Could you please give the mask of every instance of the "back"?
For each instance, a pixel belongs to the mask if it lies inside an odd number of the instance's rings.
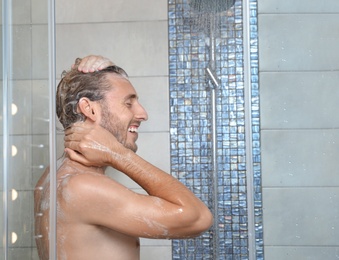
[[[49,231],[49,190],[49,168],[47,168],[42,176],[36,185],[34,193],[34,204],[35,226],[35,238],[38,250],[40,260],[49,259],[49,241],[48,237]]]
[[[91,205],[86,205],[86,201],[82,200],[83,196],[78,196],[74,193],[77,188],[74,189],[74,184],[80,183],[80,185],[87,176],[98,178],[109,178],[88,167],[82,166],[67,159],[65,159],[58,170],[57,175],[57,249],[58,259],[92,259],[112,259],[123,260],[127,259],[134,260],[139,259],[139,239],[135,237],[125,235],[103,226],[92,223],[88,223],[82,215],[86,215],[86,211],[91,209]],[[50,195],[49,190],[49,170],[48,168],[36,185],[35,194],[35,224],[36,242],[40,259],[45,260],[49,259],[49,241],[48,237],[49,231],[49,199]],[[86,208],[81,215],[81,207]]]

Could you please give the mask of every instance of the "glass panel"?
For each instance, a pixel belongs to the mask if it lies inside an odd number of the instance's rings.
[[[2,129],[8,129],[7,158],[3,155],[1,180],[8,181],[2,184],[2,191],[7,191],[7,200],[8,208],[3,207],[2,218],[4,224],[1,230],[3,235],[8,228],[6,243],[1,253],[1,259],[38,259],[35,243],[34,230],[33,195],[36,182],[49,162],[48,137],[48,40],[47,17],[47,1],[39,0],[8,1],[3,0],[9,8],[5,9],[6,15],[12,19],[2,27],[9,32],[3,36],[2,44],[8,44],[5,57],[2,57],[2,64],[8,64],[3,78],[9,80],[3,81],[2,90],[8,89],[8,95],[2,94],[3,119],[5,110],[4,105],[8,108],[7,120],[2,120]],[[5,141],[3,132],[1,142]]]
[[[2,52],[0,54],[1,55],[0,64],[1,85],[0,90],[0,148],[1,146],[0,154],[0,158],[2,158],[0,161],[0,168],[1,166],[0,175],[0,187],[1,195],[3,195],[3,177],[4,167],[3,144],[3,124],[3,86],[2,88],[3,78],[2,71],[3,67],[3,63]],[[0,200],[0,233],[3,237],[4,231],[4,223],[3,219],[4,211],[4,205],[3,200]],[[0,36],[1,38],[0,42],[1,46],[1,50],[3,45],[2,36],[3,31],[2,20],[2,8],[1,10],[0,14],[1,18],[0,20],[1,24],[1,34]],[[1,244],[0,247],[0,255],[2,256],[4,255],[3,244]],[[0,7],[1,9],[4,1],[0,0]]]

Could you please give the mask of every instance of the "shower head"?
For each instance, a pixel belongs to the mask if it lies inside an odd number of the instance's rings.
[[[235,0],[190,0],[189,4],[196,12],[201,13],[218,13],[226,11],[232,7],[235,3]]]

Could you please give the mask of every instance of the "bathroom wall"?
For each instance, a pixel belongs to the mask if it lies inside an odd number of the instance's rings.
[[[70,68],[76,57],[83,57],[90,54],[99,54],[109,58],[127,71],[140,97],[140,102],[149,113],[149,120],[141,125],[138,143],[139,148],[138,154],[167,172],[170,172],[169,147],[168,75],[168,41],[167,18],[167,0],[114,0],[87,1],[79,0],[56,0],[56,19],[57,77],[61,74],[62,70]],[[146,260],[171,259],[171,240],[159,240],[141,239],[141,258]],[[138,185],[117,172],[109,169],[109,174],[137,192],[143,192]]]
[[[339,109],[338,104],[339,90],[338,86],[339,78],[339,3],[335,0],[322,1],[308,0],[295,1],[259,0],[259,47],[261,118],[262,166],[265,259],[271,260],[300,259],[336,259],[339,255],[339,179],[338,175],[339,139]]]

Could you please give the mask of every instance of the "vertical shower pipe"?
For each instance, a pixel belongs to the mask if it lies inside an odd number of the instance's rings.
[[[213,195],[213,209],[214,217],[213,228],[214,232],[213,237],[213,254],[215,260],[219,260],[220,256],[219,248],[220,244],[219,239],[219,225],[218,196],[218,174],[217,151],[216,114],[216,97],[215,88],[220,86],[217,78],[214,73],[215,69],[215,46],[214,23],[214,18],[211,14],[210,21],[210,38],[209,67],[206,68],[206,71],[212,82],[210,85],[211,93],[212,120],[212,153],[213,171],[212,175]]]
[[[254,206],[254,195],[253,182],[254,178],[253,159],[252,120],[252,105],[251,98],[252,100],[251,85],[251,77],[250,40],[250,0],[243,0],[243,28],[244,70],[244,93],[245,115],[245,135],[246,157],[246,171],[247,193],[248,234],[248,244],[249,260],[253,260],[256,259],[255,235]]]
[[[55,47],[55,0],[49,0],[48,5],[48,30],[49,72],[49,84],[50,88],[49,95],[49,142],[50,178],[50,197],[49,220],[49,260],[56,260],[57,258],[56,246],[57,242],[57,229],[56,225],[57,221],[56,194],[56,133],[56,103],[55,99],[56,95],[56,71],[55,66],[56,62]]]
[[[10,29],[12,9],[10,0],[3,0],[2,5],[2,40],[3,48],[2,46],[3,64],[3,119],[2,117],[3,128],[3,193],[3,240],[4,260],[8,259],[9,234],[8,225],[8,193],[9,195],[8,186],[8,169],[9,165],[8,162],[10,153],[11,155],[8,139],[9,141],[8,119],[9,121],[9,97],[10,77],[12,69],[12,65],[11,56],[12,50],[11,46],[12,40],[12,34]]]

